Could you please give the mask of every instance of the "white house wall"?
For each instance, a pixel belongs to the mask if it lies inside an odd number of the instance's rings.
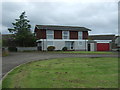
[[[47,45],[46,41],[42,41],[41,46],[42,44],[42,50],[47,50]]]
[[[90,51],[96,51],[95,48],[95,43],[90,43]]]
[[[41,45],[42,45],[42,50],[47,50],[47,48],[48,46],[47,46],[47,41],[53,41],[53,46],[55,46],[55,50],[62,50],[63,47],[65,47],[65,43],[66,41],[74,41],[74,50],[87,50],[87,40],[85,41],[85,40],[39,40],[39,41],[42,41]],[[80,41],[82,43],[82,45],[79,44]],[[44,42],[44,43],[43,43]],[[86,44],[86,45],[85,44]],[[44,45],[44,46],[43,46]]]
[[[87,50],[87,41],[83,41],[85,40],[81,41],[75,41],[75,50]],[[82,45],[78,44],[81,42],[82,42]],[[86,45],[85,46],[85,44],[86,44]]]
[[[65,45],[65,41],[54,41],[55,50],[62,50],[62,49]]]

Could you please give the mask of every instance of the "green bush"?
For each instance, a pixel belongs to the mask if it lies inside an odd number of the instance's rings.
[[[15,47],[8,47],[8,50],[12,52],[17,52],[17,48]]]
[[[63,51],[67,51],[67,47],[63,47],[62,50]]]
[[[54,51],[55,49],[55,47],[54,46],[50,46],[46,49],[49,51]]]

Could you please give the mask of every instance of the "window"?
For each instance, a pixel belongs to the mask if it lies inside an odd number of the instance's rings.
[[[46,31],[47,35],[47,39],[54,39],[54,31],[50,30],[48,30]]]
[[[47,41],[47,46],[53,46],[53,41]]]
[[[82,39],[82,32],[78,32],[78,39]]]
[[[63,31],[63,39],[69,39],[69,31]]]

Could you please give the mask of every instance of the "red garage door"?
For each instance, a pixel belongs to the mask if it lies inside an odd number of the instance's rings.
[[[97,51],[109,51],[110,50],[109,47],[110,49],[109,43],[97,43]]]

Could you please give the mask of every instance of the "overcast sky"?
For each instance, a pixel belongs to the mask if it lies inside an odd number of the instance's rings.
[[[13,28],[12,23],[15,22],[15,19],[19,18],[20,14],[24,11],[26,12],[27,17],[30,21],[30,23],[32,26],[32,31],[33,31],[36,24],[39,25],[60,25],[77,26],[84,27],[88,28],[92,30],[90,33],[91,34],[118,34],[118,3],[116,2],[3,2],[2,5],[2,33],[5,34],[9,33],[8,30],[8,28]]]

